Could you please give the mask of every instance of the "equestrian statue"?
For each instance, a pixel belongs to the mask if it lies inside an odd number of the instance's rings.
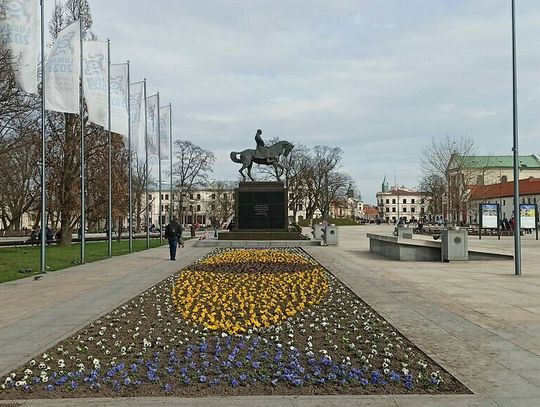
[[[262,130],[258,129],[255,136],[256,145],[256,149],[247,149],[240,152],[236,152],[234,151],[230,153],[231,160],[242,165],[241,169],[239,171],[245,182],[246,178],[243,171],[247,168],[247,172],[250,179],[254,181],[253,177],[251,175],[251,170],[253,163],[262,165],[273,166],[278,180],[278,182],[284,171],[284,167],[279,161],[280,156],[287,157],[293,148],[294,147],[289,141],[280,141],[270,146],[266,146],[261,136],[262,134]]]

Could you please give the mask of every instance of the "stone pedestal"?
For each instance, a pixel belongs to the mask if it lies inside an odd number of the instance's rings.
[[[236,218],[235,231],[263,231],[288,232],[287,190],[284,186],[283,182],[240,182],[239,187],[235,190],[236,214]]]
[[[238,187],[235,191],[235,226],[231,232],[219,234],[219,240],[295,240],[302,239],[302,235],[297,232],[288,232],[288,193],[283,182],[240,182]]]

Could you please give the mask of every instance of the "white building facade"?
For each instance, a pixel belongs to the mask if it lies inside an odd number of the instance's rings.
[[[405,221],[424,219],[428,217],[427,211],[428,205],[426,196],[424,193],[401,187],[393,187],[387,190],[377,193],[377,205],[379,212],[379,216],[387,222],[395,222],[401,218]]]

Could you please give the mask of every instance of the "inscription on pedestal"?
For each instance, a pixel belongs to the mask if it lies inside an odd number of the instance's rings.
[[[272,230],[287,231],[287,192],[282,183],[267,183],[241,183],[237,192],[237,230]]]
[[[265,204],[257,204],[259,205],[255,205],[254,209],[255,213],[255,216],[268,216],[270,210],[269,205]]]

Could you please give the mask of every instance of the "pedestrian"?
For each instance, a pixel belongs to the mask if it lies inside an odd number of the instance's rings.
[[[181,226],[178,224],[176,215],[175,217],[174,215],[172,221],[166,226],[165,233],[165,237],[168,241],[170,250],[170,260],[176,260],[176,253],[177,249],[178,239],[181,235]]]

